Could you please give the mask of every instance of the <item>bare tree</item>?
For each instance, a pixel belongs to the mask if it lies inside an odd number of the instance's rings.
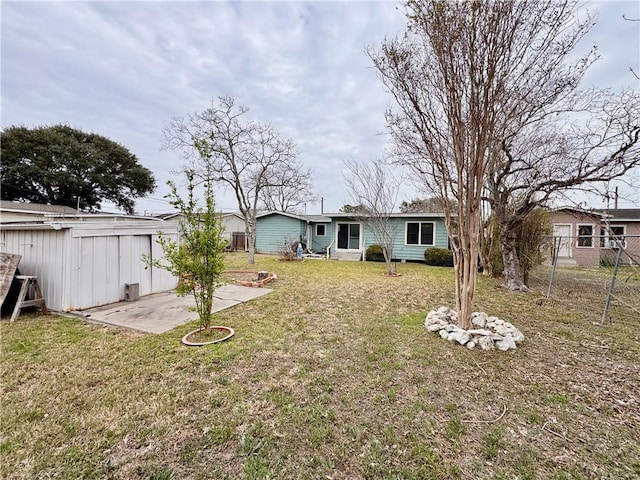
[[[494,108],[499,114],[500,121],[495,131],[487,168],[486,198],[496,219],[499,245],[503,259],[505,286],[511,290],[527,290],[518,260],[517,234],[532,211],[571,189],[594,190],[603,183],[623,176],[640,162],[637,143],[640,124],[638,91],[615,94],[605,90],[580,90],[580,83],[586,71],[597,59],[595,47],[574,60],[576,45],[594,25],[593,18],[577,2],[565,0],[561,2],[519,2],[518,7],[524,10],[527,27],[514,29],[508,43],[503,42],[501,50],[508,60],[499,65],[495,73],[504,85],[501,95],[494,99]]]
[[[343,161],[350,174],[343,176],[353,199],[359,207],[352,210],[354,217],[361,221],[373,235],[376,241],[382,248],[387,268],[387,275],[395,275],[394,266],[392,262],[394,246],[398,227],[396,222],[390,222],[390,216],[396,204],[399,191],[400,183],[393,173],[390,165],[379,159],[367,164],[360,164],[353,159]]]
[[[469,328],[476,283],[481,222],[481,202],[488,155],[500,116],[493,102],[504,90],[504,80],[495,76],[498,68],[504,60],[500,42],[506,40],[519,23],[527,20],[517,11],[519,3],[505,2],[455,2],[410,0],[406,4],[407,30],[402,38],[386,39],[379,51],[368,50],[382,81],[394,97],[398,108],[387,112],[387,121],[400,162],[407,165],[437,197],[442,199],[445,222],[451,240],[454,256],[456,306],[460,327]]]
[[[248,108],[241,106],[237,106],[234,98],[227,96],[219,97],[219,102],[200,112],[194,112],[186,117],[175,117],[164,130],[164,144],[166,148],[181,150],[192,165],[204,178],[216,181],[231,188],[236,197],[239,210],[244,219],[249,248],[249,264],[255,264],[256,217],[262,193],[265,189],[282,186],[284,180],[293,181],[280,175],[283,169],[290,168],[295,171],[302,172],[297,159],[297,148],[291,139],[282,139],[273,127],[250,120],[247,116]]]
[[[492,160],[487,181],[487,197],[497,221],[498,237],[503,259],[505,286],[512,290],[528,291],[520,267],[517,249],[517,233],[532,211],[571,189],[595,192],[609,181],[621,177],[640,164],[640,97],[637,92],[625,92],[615,95],[607,91],[591,90],[587,92],[577,91],[553,103],[551,95],[538,97],[537,113],[529,116],[517,115],[511,119],[510,133],[503,137]]]
[[[587,14],[578,22],[576,2],[524,0],[518,2],[486,1],[437,1],[409,0],[406,4],[408,26],[404,37],[385,40],[380,51],[369,51],[380,77],[395,99],[398,109],[387,113],[387,122],[393,138],[399,161],[407,165],[436,196],[444,199],[445,220],[452,243],[456,268],[456,300],[461,326],[468,326],[474,296],[481,221],[482,199],[503,198],[492,205],[494,212],[502,206],[507,210],[516,209],[527,198],[519,188],[506,192],[501,179],[516,176],[530,186],[532,178],[523,175],[533,157],[519,155],[536,150],[540,159],[567,157],[569,161],[555,163],[532,191],[529,200],[544,197],[555,176],[556,192],[562,187],[578,186],[578,181],[567,183],[567,173],[579,171],[583,180],[597,163],[606,171],[627,162],[635,134],[628,127],[634,124],[635,100],[626,115],[614,114],[615,119],[604,131],[611,132],[614,125],[622,126],[614,136],[620,140],[627,136],[629,141],[620,143],[596,141],[594,134],[602,139],[603,131],[594,129],[594,119],[585,121],[589,127],[571,141],[545,142],[533,119],[543,117],[549,121],[562,110],[547,114],[549,107],[561,105],[576,112],[593,112],[593,108],[582,108],[571,95],[584,71],[596,58],[595,50],[566,68],[562,63],[594,22]],[[570,131],[573,125],[556,124],[554,129],[544,130],[545,135]],[[510,156],[519,159],[508,167],[504,160]],[[612,104],[604,102],[601,110],[611,112]],[[523,218],[534,206],[529,205],[521,211]],[[579,138],[587,143],[587,148],[579,148]],[[450,195],[458,201],[456,209],[449,200]],[[509,261],[518,257],[508,252]]]
[[[293,165],[278,165],[277,171],[274,171],[272,176],[273,180],[272,184],[264,188],[261,193],[261,199],[267,211],[278,211],[294,213],[303,213],[305,204],[314,202],[316,198],[313,194],[313,188],[311,178],[312,173],[310,169],[306,169],[297,163]]]

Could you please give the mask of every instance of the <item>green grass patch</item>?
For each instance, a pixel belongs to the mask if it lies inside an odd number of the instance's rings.
[[[423,331],[425,313],[442,305],[453,306],[453,271],[419,264],[398,264],[401,277],[383,277],[384,264],[328,261],[279,262],[273,257],[259,255],[252,269],[277,272],[278,280],[268,285],[271,294],[217,313],[213,323],[231,326],[237,333],[231,341],[200,348],[182,347],[180,337],[197,327],[197,321],[160,335],[146,335],[57,316],[21,315],[16,322],[1,321],[0,477],[13,479],[52,478],[174,479],[221,478],[267,478],[474,479],[478,478],[633,479],[639,475],[640,444],[633,400],[640,389],[637,367],[640,350],[639,330],[616,324],[599,327],[554,304],[537,304],[537,295],[512,295],[500,288],[496,280],[479,277],[476,308],[516,324],[528,338],[518,351],[508,353],[469,351]],[[229,269],[248,269],[244,255],[229,255]]]

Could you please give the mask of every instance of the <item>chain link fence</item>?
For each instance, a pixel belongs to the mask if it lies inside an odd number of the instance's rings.
[[[583,315],[586,320],[603,324],[613,322],[640,327],[640,236],[584,236],[571,237],[549,237],[545,239],[541,251],[543,263],[532,270],[529,275],[528,284],[530,288],[542,292],[546,297],[562,304],[566,307]]]

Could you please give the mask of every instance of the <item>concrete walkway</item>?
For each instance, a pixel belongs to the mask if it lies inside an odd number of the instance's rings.
[[[145,296],[136,301],[130,302],[120,302],[76,312],[74,314],[96,322],[123,327],[150,333],[162,333],[170,330],[182,324],[198,319],[197,311],[189,311],[189,307],[195,307],[195,301],[192,295],[178,298],[174,290]],[[216,312],[267,294],[272,291],[271,289],[246,287],[230,284],[226,284],[216,290],[213,311]]]

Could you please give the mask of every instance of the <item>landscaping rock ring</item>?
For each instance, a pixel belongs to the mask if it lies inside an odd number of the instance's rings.
[[[224,326],[211,326],[209,329],[223,331],[228,333],[225,336],[211,341],[201,342],[193,342],[188,339],[191,335],[202,331],[201,329],[195,330],[187,333],[181,340],[184,345],[189,346],[200,346],[209,345],[222,342],[227,340],[232,337],[235,333],[234,329]]]

